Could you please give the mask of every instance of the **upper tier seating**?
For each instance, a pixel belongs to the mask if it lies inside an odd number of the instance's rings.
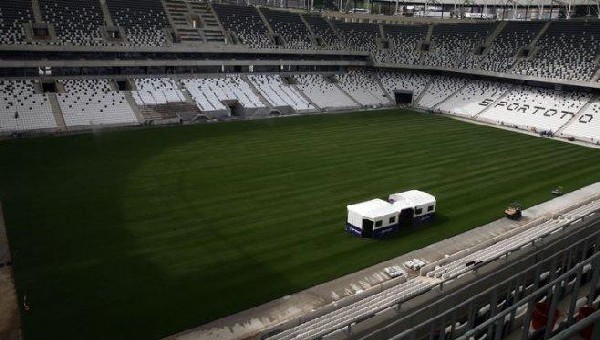
[[[494,29],[496,24],[492,23],[471,23],[469,24],[437,24],[434,26],[431,40],[431,49],[426,53],[424,53],[421,63],[429,66],[455,68],[459,67],[466,68],[472,68],[466,57],[472,54],[477,47],[483,45],[486,39]]]
[[[339,21],[332,21],[339,33],[346,47],[346,49],[358,51],[362,51],[375,52],[377,48],[377,40],[380,36],[380,30],[378,24],[366,23],[347,23]]]
[[[444,113],[452,114],[461,116],[472,117],[482,112],[486,107],[490,105],[502,96],[510,89],[511,85],[507,83],[483,80],[470,80],[462,90],[452,96],[438,106],[438,110]]]
[[[310,34],[306,26],[298,13],[296,13],[285,11],[272,10],[265,8],[261,9],[261,10],[275,34],[279,34],[284,39],[285,43],[284,47],[288,48],[303,49],[311,49],[315,48],[310,39]]]
[[[372,73],[363,71],[350,71],[348,72],[337,75],[338,83],[340,87],[356,101],[362,105],[367,106],[378,106],[390,104],[389,98],[379,84],[376,78],[376,75]]]
[[[547,30],[535,45],[540,48],[531,60],[524,60],[518,64],[515,72],[519,74],[535,76],[546,78],[589,81],[592,77],[597,68],[595,61],[596,57],[600,51],[600,22],[594,21],[585,23],[573,21],[558,21],[551,23]]]
[[[467,80],[463,78],[447,76],[434,76],[430,85],[423,94],[418,104],[418,105],[426,108],[433,109],[437,105],[453,94],[466,84]]]
[[[135,83],[138,91],[131,91],[137,105],[154,105],[172,103],[178,103],[185,102],[186,99],[182,92],[179,90],[175,81],[169,78],[149,78],[145,79],[135,79]]]
[[[332,49],[344,49],[344,45],[339,38],[337,34],[333,29],[330,23],[321,16],[317,15],[306,14],[304,17],[306,21],[315,35],[321,38],[322,42],[322,46],[319,48]]]
[[[598,144],[600,143],[600,103],[596,99],[582,111],[580,116],[572,120],[562,132],[562,135],[568,136]]]
[[[58,42],[62,44],[81,46],[96,46],[105,45],[99,28],[104,25],[101,6],[98,0],[39,0],[40,6],[44,20],[48,23],[53,25]]]
[[[265,106],[257,95],[253,92],[248,83],[244,81],[241,77],[233,75],[229,75],[225,77],[217,78],[183,79],[182,83],[195,100],[198,108],[203,112],[210,112],[215,111],[228,110],[227,106],[223,104],[223,101],[236,101],[244,108],[250,109],[259,108],[264,108]]]
[[[303,74],[294,76],[298,83],[298,88],[303,91],[306,96],[314,103],[322,109],[328,109],[353,108],[359,106],[334,84],[322,75],[314,74]]]
[[[501,32],[496,37],[492,43],[486,54],[481,57],[479,68],[484,70],[496,72],[508,72],[516,60],[515,56],[519,49],[530,44],[543,26],[544,22],[515,22],[509,21]]]
[[[4,134],[22,131],[57,128],[57,126],[47,94],[36,94],[34,81],[29,80],[0,80],[0,134]]]
[[[294,88],[284,83],[284,82],[279,75],[268,75],[251,75],[247,77],[265,99],[274,107],[289,106],[297,112],[305,112],[314,111],[317,109],[309,102]]]
[[[390,98],[394,98],[395,90],[404,90],[413,91],[413,100],[417,99],[430,81],[431,80],[431,76],[427,74],[407,72],[379,72],[378,75],[382,83]]]
[[[276,47],[272,39],[267,28],[264,24],[256,8],[247,6],[227,5],[214,3],[213,7],[220,20],[224,28],[231,33],[235,34],[241,43],[253,48],[269,48]]]
[[[106,0],[111,15],[115,25],[125,28],[128,43],[124,45],[133,46],[161,46],[167,43],[165,29],[169,26],[167,18],[160,0]]]
[[[537,132],[545,131],[554,133],[576,115],[579,111],[590,99],[591,95],[580,92],[563,92],[552,89],[536,88],[528,86],[517,86],[510,91],[504,98],[493,105],[479,116],[480,119],[496,124],[500,124]]]
[[[22,26],[23,23],[31,23],[34,21],[31,6],[31,2],[22,0],[14,1],[4,0],[6,1],[0,1],[0,44],[26,44],[26,36],[24,28]]]
[[[57,94],[58,102],[63,113],[64,121],[67,126],[86,126],[109,125],[126,125],[139,124],[132,109],[128,103],[123,93],[112,91],[107,80],[95,80],[62,80],[66,93],[61,93]]]
[[[420,51],[417,49],[421,41],[425,40],[428,29],[428,25],[383,25],[385,36],[390,42],[390,49],[381,49],[375,58],[381,62],[387,63],[408,64],[408,65],[417,64],[420,57]]]

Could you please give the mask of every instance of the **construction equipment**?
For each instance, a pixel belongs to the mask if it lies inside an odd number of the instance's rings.
[[[563,187],[561,186],[559,186],[550,192],[554,196],[562,196],[564,194]]]
[[[513,220],[518,220],[521,218],[522,214],[521,204],[518,202],[512,202],[505,210],[505,216],[510,219]]]

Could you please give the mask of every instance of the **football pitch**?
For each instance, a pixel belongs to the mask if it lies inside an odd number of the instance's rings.
[[[560,184],[567,192],[600,180],[600,150],[593,149],[406,110],[390,110],[134,130],[63,137],[48,137],[9,141],[0,143],[0,191],[13,257],[13,266],[19,297],[26,295],[30,310],[22,312],[24,339],[145,339],[163,337],[266,302],[411,251],[501,217],[507,204],[518,199],[525,207],[550,199],[550,191]],[[378,241],[354,238],[344,232],[346,205],[413,188],[433,193],[438,201],[436,223],[405,231],[389,239]]]

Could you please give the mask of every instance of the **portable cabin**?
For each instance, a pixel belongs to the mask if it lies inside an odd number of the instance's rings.
[[[347,206],[348,216],[346,226],[346,231],[358,237],[377,238],[393,233],[397,229],[398,223],[398,213],[392,204],[380,199],[374,199],[372,200]]]
[[[409,225],[415,223],[419,224],[434,218],[436,206],[436,201],[433,195],[417,190],[411,190],[406,192],[391,194],[388,199],[389,201],[399,213],[399,225]]]

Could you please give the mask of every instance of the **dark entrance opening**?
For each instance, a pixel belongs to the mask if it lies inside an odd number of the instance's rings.
[[[411,105],[413,101],[413,91],[405,90],[395,90],[394,93],[395,101],[396,105]]]
[[[117,40],[118,41],[122,40],[121,32],[120,31],[119,27],[107,27],[106,30],[107,35],[108,39],[109,40],[113,41]]]
[[[408,226],[412,225],[414,217],[414,209],[410,208],[408,208],[402,210],[399,217],[399,225],[402,226]]]
[[[130,85],[128,84],[130,83],[126,80],[116,80],[118,91],[130,91],[132,90]]]
[[[50,38],[50,34],[48,25],[44,23],[34,23],[32,26],[32,30],[34,39],[48,39]]]
[[[321,36],[317,36],[316,35],[315,40],[317,44],[317,46],[320,46],[321,47],[325,45],[323,38]]]
[[[374,222],[370,220],[367,219],[363,219],[362,224],[362,237],[372,237],[373,233],[373,226]]]
[[[477,46],[474,52],[474,55],[482,55],[486,49],[486,46],[484,45],[481,45]]]
[[[57,91],[57,89],[56,82],[52,81],[50,82],[42,82],[41,84],[43,93],[56,93]]]
[[[421,47],[421,51],[426,52],[428,52],[430,49],[430,42],[422,42]]]
[[[273,38],[276,45],[277,46],[283,46],[285,45],[285,41],[284,40],[281,36],[282,35],[274,35]]]
[[[523,58],[528,58],[531,52],[531,48],[529,46],[525,46],[519,51],[518,56],[518,57]]]
[[[222,102],[230,109],[231,115],[235,117],[239,117],[244,116],[244,110],[237,100],[233,100],[229,101],[230,100]]]

